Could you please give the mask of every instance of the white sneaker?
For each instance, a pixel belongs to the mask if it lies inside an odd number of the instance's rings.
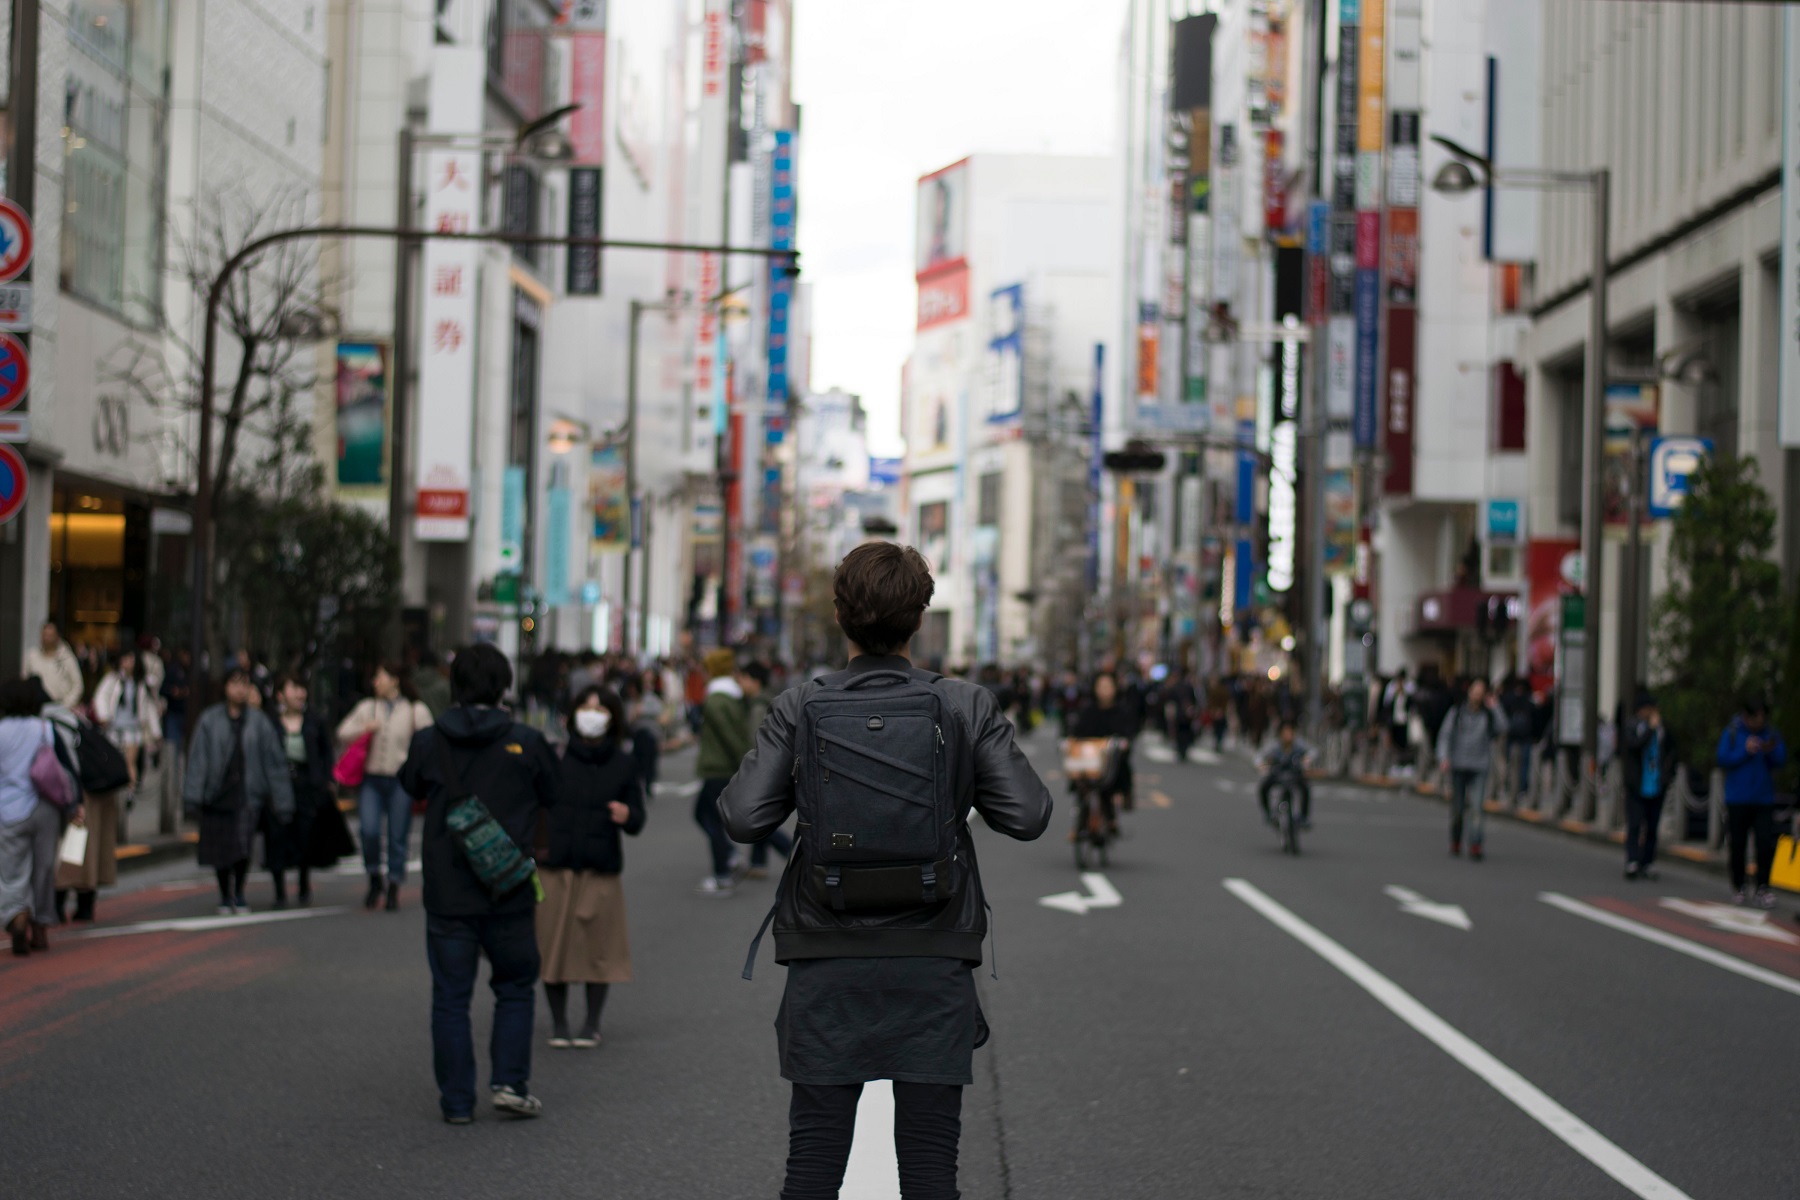
[[[494,1088],[492,1093],[493,1105],[496,1110],[515,1117],[529,1118],[539,1116],[542,1110],[541,1100],[527,1093],[508,1086]]]
[[[227,917],[236,915],[236,910],[232,905],[222,904],[217,907],[217,915]]]
[[[1766,887],[1757,889],[1755,900],[1757,907],[1767,910],[1773,910],[1776,905],[1776,899],[1772,890]]]
[[[717,898],[724,898],[733,895],[735,890],[735,884],[728,878],[722,878],[709,875],[701,881],[696,890],[700,895]]]

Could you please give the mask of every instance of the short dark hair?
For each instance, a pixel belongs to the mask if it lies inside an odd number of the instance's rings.
[[[846,637],[869,654],[892,655],[905,647],[919,630],[925,610],[936,588],[927,561],[914,548],[888,542],[870,542],[853,549],[838,566],[833,583],[836,620]]]
[[[760,661],[752,661],[740,667],[740,673],[756,681],[760,686],[767,688],[770,684],[772,676],[769,667]]]
[[[466,705],[497,706],[513,682],[513,670],[505,655],[496,647],[487,643],[475,643],[457,652],[452,663],[451,678],[452,695],[457,703]]]
[[[18,680],[0,684],[0,717],[36,717],[48,699],[40,678],[34,674]]]
[[[1741,710],[1745,716],[1767,716],[1769,709],[1768,704],[1762,697],[1755,695],[1746,695],[1740,702]]]

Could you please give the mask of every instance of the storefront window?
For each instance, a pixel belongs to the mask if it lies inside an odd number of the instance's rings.
[[[65,209],[61,241],[60,281],[63,289],[139,325],[153,325],[160,316],[161,237],[165,166],[166,0],[72,0],[69,25],[70,53],[64,100]]]

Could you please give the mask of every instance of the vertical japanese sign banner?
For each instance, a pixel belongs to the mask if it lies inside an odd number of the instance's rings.
[[[548,606],[559,607],[570,602],[571,495],[568,487],[552,487],[547,492],[545,536],[544,597]]]
[[[1384,495],[1407,496],[1413,491],[1417,368],[1416,346],[1419,248],[1421,54],[1421,20],[1415,7],[1396,4],[1389,26],[1388,79],[1389,128],[1386,244],[1382,258],[1388,306],[1382,432],[1387,467],[1381,480]]]
[[[629,550],[631,542],[631,514],[627,493],[626,462],[623,448],[611,442],[592,446],[588,479],[592,526],[590,539],[592,552],[599,554],[624,553]]]
[[[1384,0],[1360,0],[1355,173],[1356,229],[1355,244],[1356,266],[1354,312],[1356,327],[1356,366],[1353,432],[1356,448],[1370,451],[1379,445],[1378,411],[1381,367],[1379,342],[1381,306],[1382,166],[1385,137],[1385,23]]]
[[[479,252],[474,242],[427,241],[423,247],[418,364],[418,408],[415,421],[415,537],[421,541],[467,542],[470,533],[477,304],[476,277]],[[477,133],[482,123],[487,65],[484,50],[470,47],[438,47],[430,77],[429,128],[433,133]],[[434,150],[424,155],[425,222],[433,231],[472,232],[478,227],[483,181],[480,153],[460,150]]]
[[[764,424],[769,444],[780,443],[784,421],[773,422],[776,408],[785,408],[789,398],[788,367],[789,331],[794,288],[788,261],[774,257],[770,260],[769,319],[767,346],[767,379],[770,422]],[[770,246],[777,250],[793,249],[795,229],[794,159],[794,133],[790,130],[777,130],[771,162]]]
[[[386,482],[388,389],[388,356],[385,344],[360,342],[340,342],[337,347],[336,380],[337,485],[344,489],[379,487]]]
[[[569,172],[569,201],[568,226],[571,236],[599,238],[602,228],[602,170],[598,167],[574,167]],[[601,250],[597,247],[571,246],[567,253],[566,292],[572,296],[597,296],[601,294]]]
[[[727,0],[706,0],[702,22],[702,65],[694,204],[697,214],[696,240],[705,243],[728,241],[724,210],[724,193],[729,115]],[[700,303],[694,326],[692,411],[688,414],[689,428],[688,444],[695,450],[695,465],[710,469],[727,428],[728,406],[725,393],[724,329],[714,299],[724,290],[725,262],[718,254],[699,255],[697,293]],[[733,460],[727,467],[734,473],[740,466]]]
[[[424,245],[418,397],[415,536],[422,541],[467,541],[470,528],[470,482],[475,380],[474,336],[477,314],[475,279],[478,252],[475,243],[431,241]],[[426,156],[426,221],[432,230],[466,232],[476,229],[480,201],[481,155],[462,151],[434,151]]]

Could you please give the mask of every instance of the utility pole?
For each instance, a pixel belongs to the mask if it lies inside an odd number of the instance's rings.
[[[645,302],[634,299],[630,301],[625,432],[625,472],[629,534],[622,570],[621,607],[624,618],[624,648],[628,654],[640,644],[635,636],[632,609],[633,560],[640,541],[640,520],[637,490],[637,454],[639,334],[643,313],[652,306]],[[644,572],[648,575],[648,562]]]
[[[1311,386],[1303,389],[1300,431],[1303,488],[1300,519],[1307,559],[1299,578],[1303,579],[1302,618],[1304,625],[1304,724],[1311,735],[1323,743],[1322,677],[1326,667],[1323,594],[1326,583],[1326,564],[1323,496],[1326,456],[1329,337],[1313,336],[1307,360]],[[1330,199],[1325,178],[1324,116],[1326,71],[1328,54],[1326,0],[1318,0],[1310,12],[1317,25],[1309,151],[1313,202],[1322,204]],[[1307,313],[1316,334],[1323,335],[1327,327],[1320,314]],[[1305,295],[1312,298],[1311,280],[1314,264],[1306,263]],[[1327,218],[1324,250],[1329,255],[1329,222]]]
[[[1590,174],[1592,208],[1591,231],[1590,320],[1584,366],[1584,426],[1583,467],[1586,483],[1582,544],[1584,610],[1582,692],[1582,754],[1590,778],[1598,785],[1599,665],[1600,612],[1602,595],[1603,511],[1604,489],[1602,475],[1605,429],[1605,364],[1607,349],[1607,315],[1610,171],[1602,166]]]

